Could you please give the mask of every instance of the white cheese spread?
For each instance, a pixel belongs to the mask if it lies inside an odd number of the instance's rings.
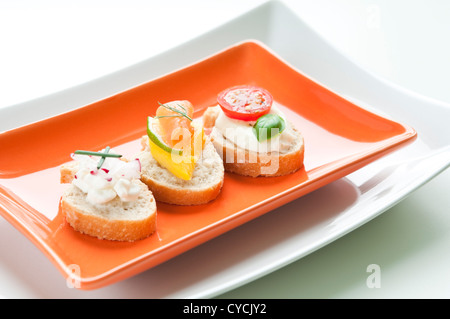
[[[226,116],[221,109],[220,112],[215,122],[215,129],[219,131],[222,135],[226,139],[242,149],[262,153],[276,152],[281,153],[287,152],[295,139],[295,134],[292,127],[286,119],[285,116],[276,105],[272,105],[270,113],[279,115],[286,122],[286,127],[281,133],[263,141],[258,141],[253,128],[255,121],[247,121],[232,119]]]
[[[138,159],[128,162],[112,157],[106,157],[104,162],[99,170],[97,167],[100,157],[74,154],[71,157],[78,162],[79,166],[78,170],[75,175],[72,183],[82,191],[87,194],[86,200],[92,204],[103,204],[109,202],[117,196],[123,201],[127,202],[136,200],[139,195],[140,189],[138,185],[132,183],[133,179],[140,178],[140,163]]]

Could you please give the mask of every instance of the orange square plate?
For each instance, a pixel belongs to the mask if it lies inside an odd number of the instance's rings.
[[[75,286],[84,289],[94,289],[122,280],[163,262],[227,231],[348,174],[405,144],[417,136],[412,128],[372,113],[355,105],[312,80],[287,64],[259,42],[245,41],[227,48],[194,64],[126,91],[72,111],[0,134],[0,213],[35,244]],[[139,138],[146,133],[146,117],[155,114],[158,103],[179,99],[189,99],[196,107],[196,117],[200,117],[205,108],[215,104],[217,93],[226,88],[241,84],[253,84],[269,89],[275,101],[305,137],[305,164],[303,169],[289,176],[257,179],[226,174],[222,192],[216,200],[206,205],[185,207],[158,203],[157,232],[149,238],[131,243],[100,240],[76,232],[66,223],[59,212],[59,201],[65,185],[59,184],[59,165],[70,160],[69,154],[77,149],[97,150],[109,145],[129,157],[140,150]]]

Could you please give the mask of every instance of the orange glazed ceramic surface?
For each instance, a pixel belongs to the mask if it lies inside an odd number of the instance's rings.
[[[258,42],[248,41],[230,47],[197,63],[113,96],[70,112],[0,134],[1,155],[0,162],[0,213],[35,244],[52,261],[65,277],[70,276],[81,289],[95,289],[129,277],[161,263],[225,232],[354,171],[414,139],[417,133],[409,127],[366,111],[311,80],[284,62]],[[222,191],[217,199],[206,205],[186,207],[157,203],[157,232],[146,239],[131,243],[100,240],[74,231],[59,213],[59,201],[66,186],[59,183],[59,165],[71,160],[70,153],[77,149],[99,150],[109,145],[130,159],[140,151],[140,137],[146,134],[146,116],[153,116],[160,102],[184,99],[193,103],[196,111],[195,117],[200,117],[206,108],[216,103],[217,94],[228,87],[242,84],[259,86],[268,90],[278,105],[304,137],[305,145],[304,169],[290,175],[281,177],[250,178],[226,173]]]

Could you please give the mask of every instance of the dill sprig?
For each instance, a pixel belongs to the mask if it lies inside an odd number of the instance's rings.
[[[181,115],[163,115],[159,116],[155,116],[154,118],[157,119],[162,118],[177,117],[184,117]]]
[[[193,121],[192,118],[187,115],[187,111],[186,110],[182,105],[178,104],[176,104],[184,110],[184,112],[182,111],[162,103],[158,102],[159,105],[167,109],[177,113],[191,121]],[[179,117],[178,115],[172,116],[169,115],[165,116],[159,116],[162,117]]]

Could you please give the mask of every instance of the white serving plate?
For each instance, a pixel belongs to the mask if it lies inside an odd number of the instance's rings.
[[[0,109],[0,131],[6,130],[93,102],[195,62],[231,44],[248,39],[255,39],[264,43],[301,72],[359,105],[388,117],[400,119],[418,132],[417,140],[406,147],[367,166],[348,176],[223,235],[163,264],[122,282],[95,291],[80,291],[68,288],[55,268],[30,242],[3,220],[1,224],[0,242],[8,242],[9,246],[1,260],[9,266],[17,276],[17,287],[0,293],[6,297],[17,297],[20,291],[21,297],[96,298],[206,298],[213,297],[254,280],[298,260],[363,225],[396,204],[449,166],[450,162],[450,131],[446,119],[450,118],[450,106],[409,92],[369,73],[344,56],[320,37],[286,7],[277,1],[270,1],[201,36],[154,57],[115,73],[76,87],[32,101]],[[29,294],[23,295],[22,285],[29,286]],[[28,266],[30,257],[35,261],[33,271]]]

